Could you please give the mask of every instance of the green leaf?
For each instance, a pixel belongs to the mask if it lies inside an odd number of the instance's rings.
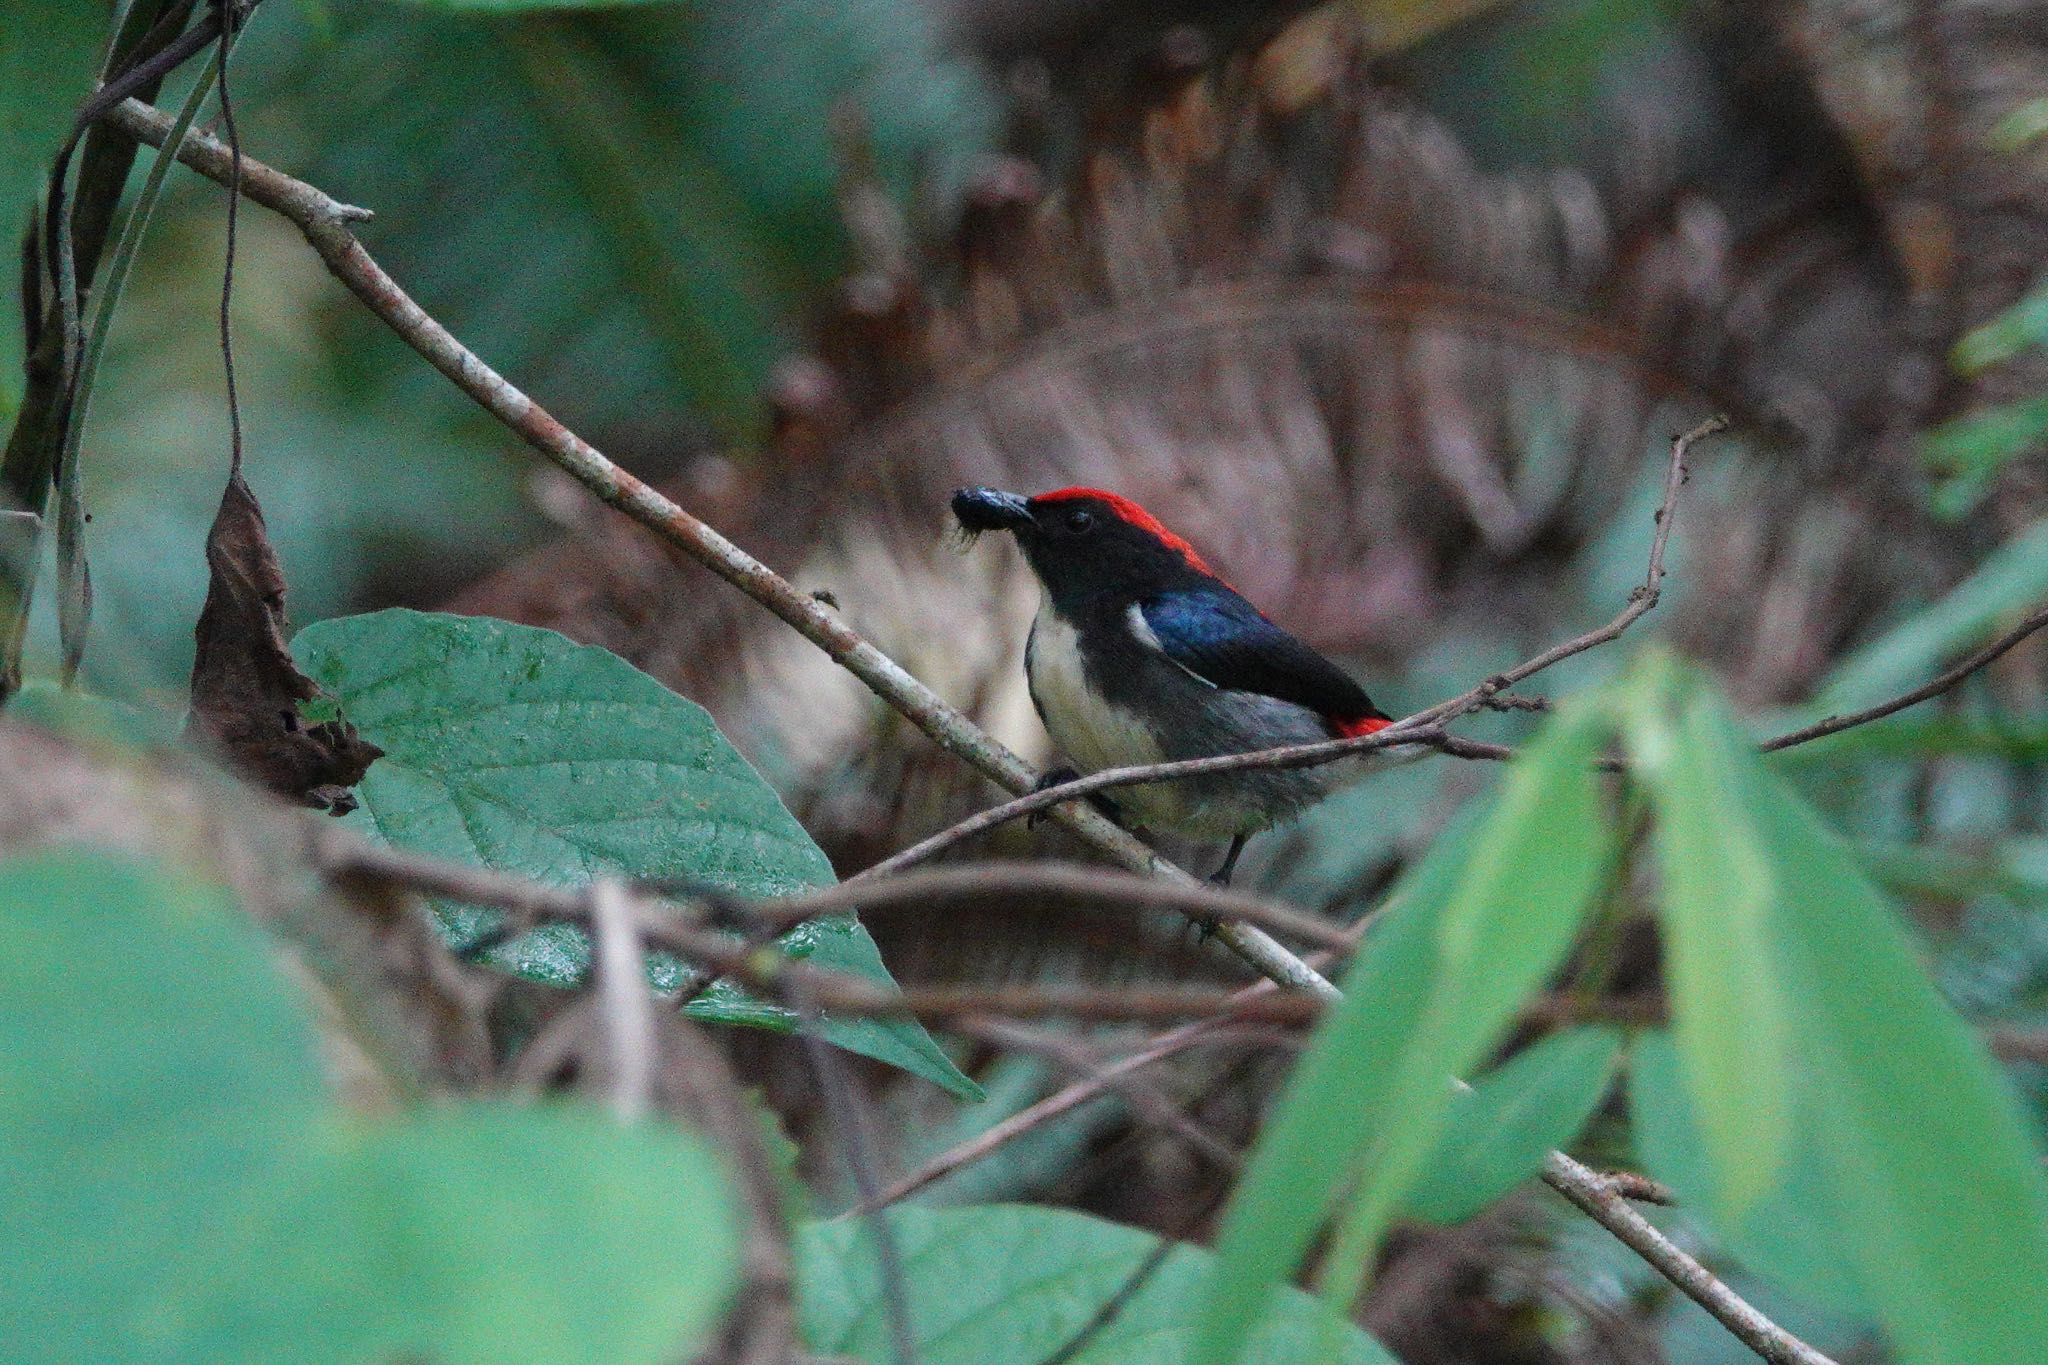
[[[110,19],[107,5],[89,0],[0,0],[0,238],[13,259],[52,160],[70,129],[77,107],[90,92]],[[0,426],[10,420],[20,400],[22,341],[18,295],[10,290],[4,321],[0,321]]]
[[[955,1210],[901,1207],[887,1215],[903,1259],[914,1342],[923,1365],[979,1365],[1042,1360],[1077,1334],[1158,1246],[1157,1237],[1071,1211],[998,1205]],[[797,1239],[798,1301],[802,1337],[813,1352],[873,1362],[892,1359],[869,1229],[858,1219],[847,1219],[805,1226]],[[1077,1365],[1166,1365],[1188,1360],[1193,1329],[1212,1256],[1184,1245],[1171,1252],[1145,1285],[1075,1359]],[[1335,1362],[1339,1365],[1393,1365],[1392,1357],[1355,1325],[1333,1322],[1311,1297],[1291,1288],[1278,1295],[1249,1337],[1255,1360]]]
[[[703,883],[753,897],[791,896],[832,883],[831,866],[773,792],[699,707],[603,649],[577,645],[554,632],[488,619],[391,610],[316,624],[299,634],[294,647],[304,669],[331,691],[365,737],[386,750],[359,787],[360,809],[346,818],[367,834],[397,846],[562,885],[581,885],[602,874]],[[979,1094],[913,1020],[825,1019],[820,1032],[838,1045],[890,1062],[966,1096]],[[590,968],[589,941],[580,927],[557,923],[524,935],[493,952],[490,961],[525,978],[557,986],[577,985]],[[794,930],[787,947],[813,962],[893,984],[864,929],[843,917]],[[787,1028],[793,1017],[730,989],[715,989],[692,1012],[712,1020]],[[469,943],[496,921],[496,912],[441,904],[441,924],[452,945]],[[672,990],[684,977],[680,963],[657,955],[650,962],[655,985]]]
[[[1703,1206],[1724,1236],[1805,1282],[1827,1276],[1829,1255],[1851,1265],[1853,1283],[1905,1362],[1991,1362],[2027,1358],[2048,1335],[2048,1187],[2014,1101],[1971,1030],[1943,1003],[1921,966],[1916,945],[1849,852],[1735,734],[1720,704],[1700,688],[1679,700],[1677,721],[1631,726],[1632,757],[1646,767],[1661,823],[1680,1066],[1692,1106],[1686,1119],[1659,1112],[1664,1095],[1639,1095],[1638,1122],[1695,1193],[1705,1179],[1685,1162],[1684,1130],[1697,1126],[1713,1194]],[[1958,616],[1981,623],[2026,571],[2016,556],[2042,536],[2038,529],[2001,552],[2003,578],[1986,569],[1949,599]],[[1824,1256],[1802,1264],[1762,1240],[1761,1221],[1788,1210]],[[1908,628],[1930,634],[1954,629],[1921,619]],[[1710,978],[1678,992],[1682,972]],[[1703,1041],[1687,1039],[1689,1013]]]
[[[1639,1039],[1632,1051],[1629,1069],[1630,1110],[1636,1156],[1646,1172],[1678,1193],[1682,1207],[1744,1265],[1802,1298],[1845,1312],[1868,1317],[1868,1307],[1852,1260],[1829,1210],[1821,1159],[1808,1133],[1795,1133],[1786,1165],[1775,1187],[1738,1219],[1721,1217],[1716,1202],[1719,1185],[1695,1103],[1684,1078],[1678,1049],[1669,1034],[1658,1030]]]
[[[1625,1047],[1621,1031],[1600,1025],[1567,1029],[1534,1044],[1455,1097],[1440,1139],[1423,1165],[1423,1176],[1408,1196],[1403,1211],[1416,1218],[1435,1223],[1455,1223],[1475,1215],[1540,1169],[1549,1150],[1568,1146],[1599,1107]]]
[[[1937,479],[1930,496],[1932,510],[1943,519],[1956,520],[1968,514],[1991,488],[1998,473],[2010,463],[2048,446],[2048,397],[2017,400],[1952,419],[1926,432],[1921,443],[1922,462]]]
[[[0,997],[0,1183],[0,1205],[9,1211],[0,1234],[0,1321],[48,1360],[123,1360],[148,1356],[158,1289],[217,1211],[271,1167],[292,1119],[325,1100],[312,1031],[249,922],[234,915],[218,893],[124,863],[70,851],[0,862]]]
[[[1794,1088],[1789,985],[1782,979],[1769,918],[1782,897],[1775,868],[1753,819],[1758,800],[1750,789],[1760,769],[1749,742],[1714,693],[1680,673],[1672,657],[1659,651],[1640,660],[1624,696],[1624,734],[1630,765],[1648,792],[1656,820],[1656,846],[1662,883],[1661,915],[1675,1035],[1690,1090],[1698,1098],[1705,1135],[1722,1180],[1714,1204],[1731,1221],[1776,1184],[1790,1144]]]
[[[2048,136],[2048,97],[2035,97],[2014,107],[1994,125],[1988,140],[1994,149],[2005,152],[2017,152],[2041,137]]]
[[[719,1314],[735,1280],[738,1227],[714,1158],[699,1142],[663,1127],[627,1128],[595,1110],[474,1103],[432,1110],[406,1123],[367,1128],[323,1124],[261,1197],[233,1204],[235,1236],[180,1256],[177,1286],[197,1325],[186,1353],[195,1360],[376,1360],[608,1362],[674,1360]]]
[[[1831,673],[1814,704],[1817,711],[1846,712],[1901,692],[1932,677],[1954,654],[1989,639],[2048,596],[2048,522],[2039,523],[2010,540],[1986,559],[1976,572],[1939,602],[1921,610],[1878,639],[1857,650]]]
[[[715,1159],[700,1143],[668,1127],[624,1127],[598,1111],[458,1104],[369,1124],[343,1119],[325,1093],[312,1023],[258,929],[214,892],[160,872],[79,852],[0,863],[0,985],[9,1003],[0,1020],[0,1203],[6,1207],[0,1318],[43,1359],[168,1363],[287,1359],[314,1362],[423,1358],[468,1362],[528,1359],[591,1365],[672,1359],[711,1323],[737,1276],[737,1216]]]
[[[2048,1337],[2048,1186],[2013,1099],[1972,1030],[1944,1004],[1921,967],[1917,947],[1847,851],[1780,782],[1767,777],[1755,783],[1759,818],[1785,891],[1774,920],[1784,979],[1793,985],[1794,1042],[1803,1066],[1797,1123],[1819,1152],[1831,1218],[1875,1312],[1904,1361],[1985,1364],[2029,1358]]]
[[[1975,375],[2048,340],[2048,278],[2044,280],[2024,297],[1988,322],[1969,331],[1955,345],[1950,358],[1954,367],[1963,375]]]
[[[1568,709],[1542,731],[1509,773],[1497,801],[1467,834],[1446,834],[1402,885],[1345,983],[1345,999],[1331,1011],[1283,1093],[1222,1224],[1217,1272],[1205,1297],[1198,1359],[1217,1363],[1236,1358],[1272,1287],[1292,1274],[1343,1183],[1354,1180],[1337,1249],[1326,1264],[1326,1281],[1341,1298],[1356,1286],[1384,1227],[1438,1139],[1452,1095],[1452,1078],[1474,1067],[1569,947],[1598,883],[1611,843],[1592,764],[1609,728],[1602,712],[1583,706]]]

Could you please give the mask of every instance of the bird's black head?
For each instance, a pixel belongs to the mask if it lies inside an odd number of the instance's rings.
[[[1014,533],[1029,562],[1055,603],[1064,606],[1100,599],[1130,601],[1215,576],[1189,544],[1132,501],[1112,493],[1088,488],[1066,488],[1028,498],[993,488],[975,487],[955,491],[951,509],[962,528],[972,534],[1001,529]]]

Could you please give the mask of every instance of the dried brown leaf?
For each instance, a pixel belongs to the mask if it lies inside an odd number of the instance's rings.
[[[197,625],[188,730],[207,736],[247,780],[305,804],[342,813],[356,804],[350,791],[381,752],[343,718],[311,720],[304,705],[333,699],[295,665],[287,644],[284,608],[286,585],[256,497],[238,472],[230,478],[208,538],[209,589]]]

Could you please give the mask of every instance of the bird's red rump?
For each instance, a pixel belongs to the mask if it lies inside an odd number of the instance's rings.
[[[1393,723],[1390,719],[1383,717],[1364,717],[1346,720],[1333,718],[1330,723],[1338,738],[1354,738],[1372,734],[1387,727]]]
[[[1125,497],[1098,489],[1075,486],[1037,495],[1030,501],[1037,503],[1090,499],[1102,502],[1120,519],[1153,535],[1170,548],[1179,553],[1200,572],[1214,576],[1214,572],[1187,541],[1173,532],[1140,505]]]

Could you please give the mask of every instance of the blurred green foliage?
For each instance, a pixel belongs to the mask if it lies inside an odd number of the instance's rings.
[[[44,179],[52,159],[72,124],[75,109],[88,93],[108,36],[109,7],[98,0],[0,0],[0,234],[12,245],[40,204]],[[17,307],[0,308],[0,431],[10,426],[22,392],[23,322]]]
[[[1,1017],[0,1194],[10,1212],[0,1242],[10,1272],[0,1282],[0,1310],[12,1340],[50,1361],[354,1361],[423,1356],[450,1361],[663,1361],[707,1327],[737,1275],[735,1208],[716,1159],[700,1142],[666,1126],[627,1127],[590,1110],[469,1103],[365,1120],[343,1114],[327,1095],[309,1004],[270,957],[277,949],[217,891],[161,870],[83,852],[34,855],[0,864],[0,980],[11,1004]]]
[[[712,438],[746,443],[763,429],[759,389],[802,317],[849,259],[834,194],[847,157],[868,162],[913,213],[912,181],[943,201],[994,135],[996,103],[975,69],[941,51],[925,9],[909,0],[783,0],[761,5],[650,3],[619,8],[389,4],[264,5],[238,45],[233,82],[247,151],[379,214],[361,233],[393,275],[482,356],[626,462],[657,473]],[[293,230],[260,211],[243,213],[235,311],[250,471],[293,588],[292,614],[309,621],[376,599],[428,603],[540,533],[520,487],[531,458],[331,282]],[[172,693],[190,667],[192,623],[204,590],[203,537],[226,472],[227,428],[212,317],[219,289],[221,190],[178,171],[112,336],[82,463],[92,491],[87,539],[98,603],[87,681],[115,694]],[[0,82],[45,124],[21,131],[45,155],[70,113],[43,82]],[[51,667],[55,618],[40,601],[32,663]],[[4,60],[53,65],[8,33]],[[39,18],[24,30],[81,45],[77,35]],[[92,52],[104,41],[104,7],[90,8]]]

